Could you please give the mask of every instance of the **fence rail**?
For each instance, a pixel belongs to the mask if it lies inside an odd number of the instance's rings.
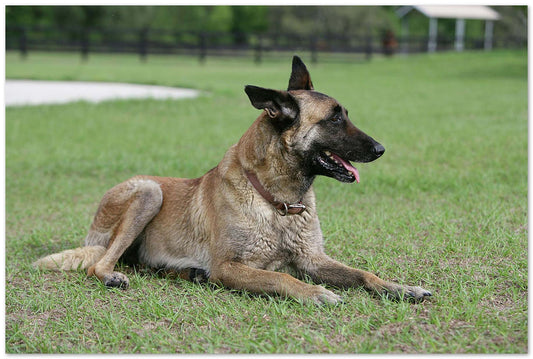
[[[231,55],[252,56],[256,62],[261,62],[265,55],[288,51],[310,51],[312,62],[318,61],[318,54],[343,54],[354,55],[364,59],[370,59],[373,54],[380,53],[389,54],[391,49],[386,47],[383,40],[369,34],[322,35],[296,36],[287,34],[220,32],[182,32],[158,29],[143,29],[71,28],[16,26],[6,26],[6,50],[19,51],[24,58],[31,51],[67,51],[80,52],[83,59],[87,59],[90,53],[137,53],[144,62],[149,54],[184,54],[196,56],[203,62],[207,56],[218,56]],[[393,51],[413,53],[427,51],[428,38],[424,36],[405,38],[397,38]],[[494,38],[494,48],[527,48],[527,39]],[[465,49],[483,49],[483,38],[466,38]],[[437,46],[437,50],[453,50],[453,39],[440,37]]]

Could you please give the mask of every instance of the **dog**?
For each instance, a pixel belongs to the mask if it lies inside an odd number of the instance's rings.
[[[342,301],[341,297],[320,284],[341,288],[361,286],[373,293],[397,299],[423,300],[432,294],[421,287],[401,285],[383,280],[371,273],[346,266],[325,254],[322,234],[316,210],[313,182],[317,175],[327,176],[346,183],[359,182],[359,172],[350,162],[371,162],[382,156],[385,150],[383,146],[354,126],[348,117],[348,111],[333,98],[315,91],[307,68],[299,57],[294,56],[287,92],[247,85],[245,91],[252,105],[262,112],[236,144],[229,148],[218,165],[201,177],[193,179],[147,176],[136,176],[110,189],[101,200],[83,247],[50,255],[35,262],[35,268],[63,270],[87,269],[87,276],[95,276],[109,287],[128,288],[129,280],[125,274],[115,271],[116,262],[126,257],[150,267],[190,271],[192,279],[199,276],[226,287],[261,294],[278,295],[318,304],[335,304]],[[291,269],[293,275],[279,269]],[[304,277],[310,279],[314,284],[303,281]]]

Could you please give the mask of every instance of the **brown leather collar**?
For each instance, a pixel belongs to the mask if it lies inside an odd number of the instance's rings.
[[[284,216],[288,214],[299,214],[303,213],[306,209],[305,205],[301,201],[296,204],[290,204],[283,202],[279,202],[274,199],[273,195],[268,192],[261,184],[255,174],[247,171],[245,171],[246,176],[255,189],[260,193],[262,197],[266,200],[274,207],[280,215]]]

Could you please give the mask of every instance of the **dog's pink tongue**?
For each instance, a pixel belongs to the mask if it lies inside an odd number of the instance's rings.
[[[352,173],[354,176],[357,183],[361,182],[360,181],[358,170],[350,163],[344,160],[340,157],[337,155],[332,153],[332,155],[337,161],[341,162],[345,169]]]

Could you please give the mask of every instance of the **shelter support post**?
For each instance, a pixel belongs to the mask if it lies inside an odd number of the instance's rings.
[[[465,25],[465,19],[458,19],[456,20],[455,41],[455,50],[459,52],[463,51],[464,47],[464,43]]]
[[[438,27],[437,18],[433,17],[429,19],[429,33],[428,48],[428,52],[435,52],[437,47],[437,31]]]
[[[484,49],[489,52],[492,48],[493,40],[493,21],[489,20],[487,20],[485,24],[485,30]]]
[[[401,40],[400,38],[401,44],[401,52],[407,54],[409,51],[409,27],[408,18],[405,16],[401,18]]]

